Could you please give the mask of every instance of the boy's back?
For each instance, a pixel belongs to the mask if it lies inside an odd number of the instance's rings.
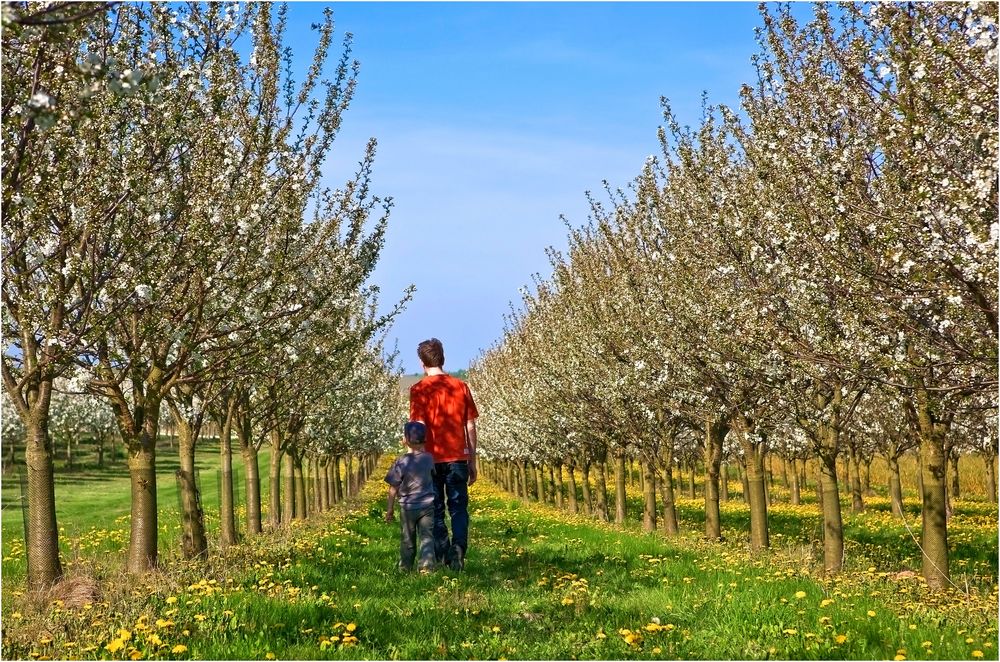
[[[385,478],[386,482],[398,488],[398,498],[400,506],[406,510],[410,510],[432,506],[434,499],[434,487],[432,474],[434,467],[434,460],[432,455],[425,451],[413,451],[398,457]]]

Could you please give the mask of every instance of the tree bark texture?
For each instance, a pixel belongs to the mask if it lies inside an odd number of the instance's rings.
[[[615,457],[615,479],[616,501],[616,508],[615,523],[620,525],[624,523],[627,515],[626,498],[626,459],[623,452],[619,452]]]
[[[59,556],[58,531],[55,504],[52,447],[45,416],[40,416],[43,421],[33,421],[27,426],[25,457],[27,476],[27,526],[25,546],[28,566],[28,586],[33,589],[46,589],[62,577],[62,568]]]

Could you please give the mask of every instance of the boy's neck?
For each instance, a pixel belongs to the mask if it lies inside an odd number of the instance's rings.
[[[414,453],[425,452],[425,445],[421,445],[417,446],[408,446],[408,453]]]
[[[424,367],[425,375],[430,376],[442,375],[446,374],[442,367]]]

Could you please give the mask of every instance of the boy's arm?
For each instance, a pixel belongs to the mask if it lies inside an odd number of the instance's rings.
[[[387,505],[385,517],[385,522],[394,522],[394,504],[398,491],[398,487],[390,485],[387,497]]]

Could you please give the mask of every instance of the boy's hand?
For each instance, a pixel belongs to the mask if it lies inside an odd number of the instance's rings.
[[[393,511],[390,510],[385,513],[385,518],[384,518],[387,523],[391,523],[395,521],[394,515]]]

